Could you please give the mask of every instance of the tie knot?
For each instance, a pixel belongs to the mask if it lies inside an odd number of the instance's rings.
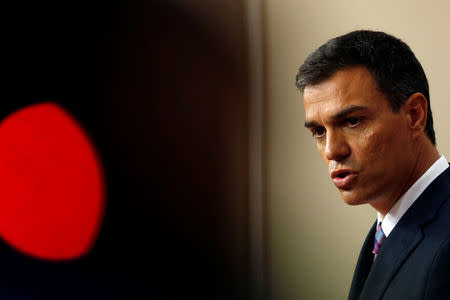
[[[380,223],[378,226],[375,236],[374,242],[374,246],[373,253],[375,254],[375,258],[379,252],[382,245],[382,244],[386,238],[386,237],[382,229],[381,222]]]

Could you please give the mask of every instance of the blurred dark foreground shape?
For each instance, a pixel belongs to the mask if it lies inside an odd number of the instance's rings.
[[[7,78],[0,108],[1,118],[27,105],[51,100],[71,113],[80,123],[94,143],[105,168],[106,184],[106,208],[104,221],[97,240],[89,254],[77,260],[60,262],[51,262],[28,257],[0,241],[0,299],[249,299],[248,194],[248,103],[246,55],[243,3],[222,1],[216,2],[229,9],[212,12],[203,8],[199,0],[190,5],[175,1],[160,3],[148,1],[96,2],[45,2],[10,4],[3,10],[6,14],[4,38],[6,67],[2,71]],[[233,24],[224,27],[224,18]],[[228,13],[232,18],[221,16]]]

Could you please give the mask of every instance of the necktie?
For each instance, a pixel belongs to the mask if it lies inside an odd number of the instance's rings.
[[[374,243],[374,247],[373,251],[374,255],[374,260],[376,259],[377,255],[379,252],[382,245],[382,244],[386,238],[386,237],[382,229],[381,222],[380,222],[377,229],[375,236]]]

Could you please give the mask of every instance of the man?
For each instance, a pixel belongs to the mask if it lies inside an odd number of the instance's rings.
[[[350,290],[349,299],[450,299],[450,169],[447,160],[437,152],[429,99],[428,83],[422,67],[408,46],[397,38],[381,32],[367,31],[356,31],[330,40],[311,54],[301,67],[296,79],[296,84],[303,93],[306,118],[305,125],[316,139],[318,152],[327,165],[333,182],[346,203],[352,205],[369,203],[378,213],[378,218],[368,234],[361,251]]]

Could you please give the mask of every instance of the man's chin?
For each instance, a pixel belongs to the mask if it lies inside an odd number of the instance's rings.
[[[361,196],[354,192],[350,191],[341,190],[340,193],[342,198],[346,204],[351,205],[357,205],[366,204],[367,202],[367,198]]]

